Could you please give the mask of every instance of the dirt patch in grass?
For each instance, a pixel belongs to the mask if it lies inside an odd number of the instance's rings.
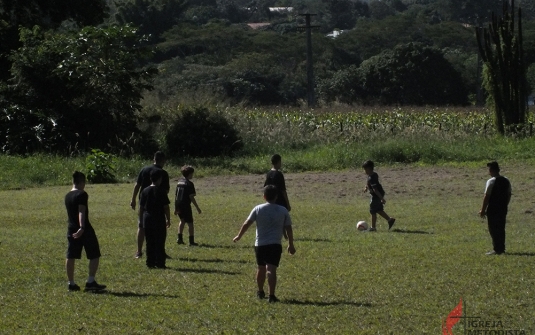
[[[466,168],[437,166],[425,167],[410,166],[378,167],[376,171],[387,194],[386,199],[399,198],[417,194],[428,197],[445,197],[453,195],[460,197],[483,197],[485,182],[489,177],[487,169],[484,165],[479,168]],[[285,179],[290,200],[305,200],[312,197],[319,199],[355,199],[355,197],[369,197],[363,192],[366,181],[366,176],[362,170],[349,170],[351,171],[330,172],[285,173]],[[198,179],[194,182],[205,192],[245,192],[257,196],[261,193],[265,175],[241,175],[239,176],[207,177]],[[510,179],[513,189],[513,201],[515,196],[531,192],[534,176],[532,167],[525,164],[503,164],[501,173]],[[521,205],[527,212],[535,209],[535,199],[530,199]]]

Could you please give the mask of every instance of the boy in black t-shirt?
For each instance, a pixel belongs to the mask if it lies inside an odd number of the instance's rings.
[[[165,262],[166,262],[165,244],[166,234],[166,229],[170,227],[170,210],[169,206],[170,202],[167,195],[167,189],[160,187],[163,177],[163,173],[161,169],[156,169],[151,172],[150,177],[152,184],[144,189],[141,193],[139,211],[140,221],[145,231],[146,249],[146,265],[150,268],[166,268]]]
[[[396,219],[389,216],[384,211],[384,207],[383,205],[387,202],[384,198],[385,193],[383,187],[379,182],[379,178],[378,174],[374,170],[374,162],[368,160],[363,163],[362,167],[368,177],[366,186],[364,192],[369,191],[371,196],[370,208],[370,212],[372,221],[369,231],[376,231],[377,214],[381,215],[385,219],[388,221],[389,229],[390,230],[394,224]]]
[[[158,150],[154,155],[154,160],[152,165],[146,166],[139,172],[136,183],[133,190],[130,206],[134,211],[136,208],[136,200],[143,190],[151,184],[150,175],[152,171],[158,169],[162,171],[162,181],[160,187],[165,189],[168,194],[170,188],[169,177],[167,172],[163,168],[166,162],[166,157],[164,153]],[[145,234],[144,229],[140,221],[138,219],[137,242],[137,251],[134,258],[141,258],[143,245],[145,238]]]
[[[178,235],[177,244],[184,244],[183,237],[183,231],[186,223],[188,224],[189,240],[189,246],[195,246],[199,245],[194,240],[194,231],[193,216],[191,206],[192,202],[197,210],[198,214],[201,214],[201,210],[198,205],[195,199],[196,193],[194,185],[191,179],[193,178],[194,168],[190,166],[182,166],[181,171],[183,178],[178,182],[175,194],[175,215],[178,215],[180,219],[178,230]]]
[[[95,280],[95,276],[98,269],[101,254],[97,237],[94,230],[89,221],[88,216],[88,194],[84,191],[86,182],[86,177],[82,172],[75,171],[73,175],[73,187],[69,193],[65,196],[65,202],[68,218],[68,228],[67,232],[68,246],[66,257],[66,271],[69,282],[68,287],[68,291],[79,291],[80,287],[76,284],[74,280],[75,260],[81,258],[82,249],[85,249],[86,255],[89,260],[89,276],[85,285],[85,291],[99,291],[104,290],[107,286],[98,284]]]

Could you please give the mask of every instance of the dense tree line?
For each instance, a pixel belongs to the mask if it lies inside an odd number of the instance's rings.
[[[59,152],[85,151],[92,147],[108,147],[118,152],[126,148],[137,151],[151,143],[150,136],[141,130],[139,117],[144,97],[146,107],[210,101],[234,104],[267,105],[295,105],[306,99],[306,48],[304,35],[298,28],[304,24],[302,13],[314,13],[313,24],[314,69],[319,103],[341,102],[354,104],[459,105],[474,103],[480,85],[475,27],[487,25],[491,12],[500,13],[502,0],[157,0],[126,0],[56,1],[12,0],[0,2],[0,146],[4,152],[22,153],[40,150]],[[530,84],[535,86],[535,8],[529,0],[516,1],[524,10],[525,60]],[[334,30],[343,31],[336,39],[326,35]],[[264,23],[253,30],[250,23]],[[292,10],[272,10],[273,6]]]

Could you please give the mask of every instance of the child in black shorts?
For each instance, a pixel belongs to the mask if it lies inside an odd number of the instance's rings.
[[[383,205],[387,202],[384,198],[385,193],[382,186],[379,182],[379,178],[378,174],[374,170],[374,164],[372,160],[368,160],[363,163],[362,167],[368,177],[366,186],[364,192],[369,191],[371,196],[370,208],[370,212],[372,221],[369,231],[376,231],[377,214],[378,214],[388,221],[389,231],[394,224],[396,219],[389,216],[384,210],[384,206]]]
[[[82,172],[75,171],[73,175],[73,186],[71,190],[65,197],[65,202],[68,218],[67,236],[68,242],[68,247],[66,255],[66,268],[67,276],[69,281],[68,286],[68,291],[79,291],[80,287],[74,282],[75,260],[81,258],[82,250],[85,249],[86,255],[89,260],[89,275],[85,287],[85,291],[100,291],[105,289],[106,285],[98,284],[95,280],[95,276],[99,266],[99,261],[101,254],[98,240],[94,230],[89,220],[88,201],[88,195],[85,191],[86,177]]]
[[[194,168],[190,166],[182,166],[181,171],[183,178],[178,182],[175,194],[175,215],[178,215],[180,219],[180,223],[178,229],[178,235],[177,244],[184,244],[183,237],[183,231],[186,224],[188,225],[189,241],[189,246],[198,246],[194,239],[194,233],[193,216],[191,206],[192,203],[196,207],[198,214],[201,214],[201,210],[195,199],[196,193],[194,185],[191,179],[193,178]]]

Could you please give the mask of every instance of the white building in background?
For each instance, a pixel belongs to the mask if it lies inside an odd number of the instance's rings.
[[[269,7],[269,11],[273,13],[281,13],[279,14],[285,13],[289,13],[293,12],[294,8],[292,7]]]
[[[266,27],[272,24],[268,22],[263,22],[261,23],[248,23],[247,25],[254,30],[264,28],[262,27]]]
[[[330,33],[326,35],[327,37],[336,38],[341,35],[344,31],[345,30],[335,30]]]

